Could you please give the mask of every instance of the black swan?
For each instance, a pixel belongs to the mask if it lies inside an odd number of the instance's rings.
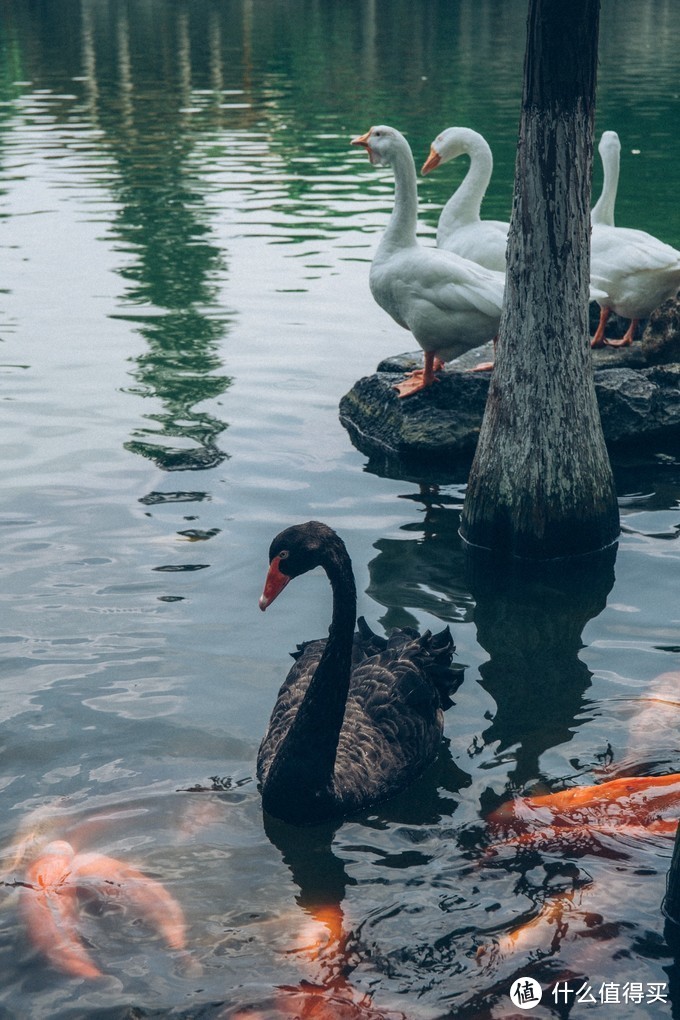
[[[373,633],[361,617],[355,634],[356,592],[350,557],[341,539],[328,525],[313,521],[287,528],[274,539],[269,550],[269,569],[259,605],[264,611],[290,580],[320,565],[326,571],[333,593],[333,609],[328,638],[304,642],[293,655],[296,660],[281,688],[258,754],[257,773],[265,812],[293,824],[313,824],[351,813],[394,795],[416,779],[437,755],[443,733],[443,710],[452,704],[450,698],[462,681],[463,667],[451,667],[454,644],[448,626],[435,636],[409,629],[395,630],[387,640]]]

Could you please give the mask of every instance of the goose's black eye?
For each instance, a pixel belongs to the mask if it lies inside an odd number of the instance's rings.
[[[279,560],[283,560],[287,558],[289,554],[288,550],[284,549],[278,554],[278,558]]]

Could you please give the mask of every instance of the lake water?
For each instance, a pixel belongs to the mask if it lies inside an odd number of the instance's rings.
[[[602,982],[662,985],[680,1010],[677,961],[666,943],[660,907],[673,841],[607,835],[605,856],[548,851],[488,858],[485,813],[511,792],[678,771],[679,600],[680,456],[676,447],[616,459],[623,531],[616,555],[596,571],[506,588],[469,580],[457,532],[466,478],[437,487],[373,473],[338,422],[338,399],[383,357],[415,346],[371,300],[367,270],[393,201],[390,174],[375,171],[348,139],[382,121],[405,131],[420,161],[438,131],[455,122],[479,129],[492,145],[496,165],[483,214],[509,217],[522,75],[526,4],[474,0],[345,4],[339,0],[114,3],[101,0],[44,4],[7,0],[0,12],[0,134],[2,571],[0,836],[3,858],[0,1013],[2,1018],[245,1017],[507,1017],[509,984],[518,976],[592,986],[596,1004],[574,1006],[571,1016],[667,1016],[667,1002],[600,1004]],[[436,767],[399,800],[329,830],[296,830],[264,823],[254,773],[257,748],[296,641],[325,634],[331,607],[326,578],[318,572],[297,582],[265,617],[257,609],[271,539],[283,526],[314,517],[338,529],[351,551],[362,613],[374,627],[451,625],[466,678],[447,717],[445,748]],[[680,248],[679,7],[674,0],[603,0],[596,132],[617,129],[623,147],[617,223],[644,228]],[[80,930],[105,979],[77,981],[48,966],[31,946],[16,904],[16,845],[33,835],[119,858],[162,881],[187,914],[189,956],[167,950],[155,932],[121,909],[83,911]],[[574,897],[572,921],[511,952],[476,955],[561,892]],[[439,208],[465,172],[457,163],[420,182],[423,238],[432,241]],[[534,1016],[567,1015],[547,997]],[[210,783],[220,776],[222,792],[180,792]]]

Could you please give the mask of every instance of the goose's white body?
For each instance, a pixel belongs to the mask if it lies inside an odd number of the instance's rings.
[[[620,144],[617,132],[605,131],[598,146],[605,172],[602,193],[591,213],[592,230],[591,241],[591,282],[606,295],[598,299],[602,312],[599,326],[592,343],[595,347],[604,342],[604,326],[610,311],[633,321],[622,340],[608,343],[617,346],[630,344],[638,320],[646,317],[668,298],[675,296],[680,288],[680,252],[644,231],[614,226],[614,212],[619,174]]]
[[[498,329],[503,295],[504,279],[499,273],[490,278],[489,272],[467,260],[454,261],[437,257],[441,253],[415,245],[387,254],[379,249],[371,268],[369,279],[371,291],[376,301],[398,324],[411,331],[425,352],[430,352],[443,361],[448,361],[494,337]]]
[[[491,271],[451,252],[420,246],[417,240],[417,178],[412,152],[405,138],[393,128],[380,125],[352,143],[365,146],[373,165],[392,167],[395,180],[395,199],[393,211],[372,263],[369,277],[370,289],[377,303],[401,326],[411,331],[426,355],[425,371],[414,374],[414,385],[401,384],[398,390],[403,397],[432,383],[432,369],[437,360],[445,362],[495,337],[499,325],[505,280],[502,273]]]
[[[420,172],[425,175],[437,166],[467,153],[470,163],[466,176],[444,207],[440,215],[437,231],[437,246],[498,272],[505,272],[508,223],[495,220],[482,220],[480,216],[481,205],[490,181],[493,168],[492,151],[483,136],[474,130],[462,127],[450,127],[440,133],[432,143],[429,156]]]

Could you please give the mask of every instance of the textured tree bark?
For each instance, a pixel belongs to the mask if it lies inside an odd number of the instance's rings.
[[[530,0],[522,108],[508,251],[506,293],[493,376],[462,515],[461,533],[466,542],[505,556],[542,559],[592,552],[614,542],[620,530],[613,476],[604,443],[593,382],[588,329],[590,194],[599,12],[599,0],[575,0],[565,5],[549,0]]]
[[[667,882],[666,893],[662,906],[663,913],[673,925],[672,938],[676,947],[680,941],[680,826],[676,834],[671,864],[667,876]]]

